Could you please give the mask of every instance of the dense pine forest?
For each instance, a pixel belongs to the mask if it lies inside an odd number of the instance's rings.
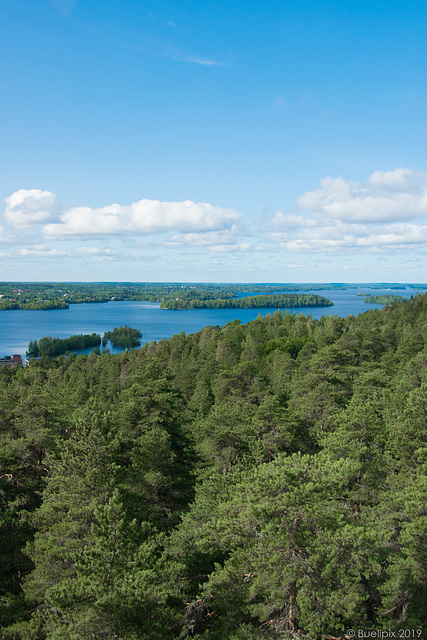
[[[427,637],[427,295],[418,297],[348,318],[329,316],[317,321],[302,315],[276,312],[243,325],[237,320],[222,327],[207,327],[193,335],[180,334],[120,355],[45,357],[27,367],[0,369],[0,637],[7,640],[154,640],[345,639],[352,628],[358,637],[371,637],[381,629],[398,637]]]

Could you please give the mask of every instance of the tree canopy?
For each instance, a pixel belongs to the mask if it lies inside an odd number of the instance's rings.
[[[142,336],[141,332],[137,329],[132,329],[126,325],[123,327],[118,327],[113,330],[109,332],[105,332],[102,341],[103,346],[107,346],[106,345],[110,339],[112,345],[115,346],[125,348],[133,348],[141,345],[139,340]]]
[[[182,334],[114,356],[108,353],[42,359],[27,366],[0,369],[0,626],[4,640],[178,640],[191,637],[201,640],[291,639],[296,640],[346,639],[348,629],[362,629],[369,633],[404,633],[398,637],[424,638],[427,622],[427,295],[352,317],[323,316],[320,320],[278,311],[243,325],[237,320],[222,327],[207,327],[192,335]]]

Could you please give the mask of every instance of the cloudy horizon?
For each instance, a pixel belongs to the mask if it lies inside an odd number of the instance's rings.
[[[310,268],[325,273],[325,265],[338,259],[348,261],[353,253],[386,262],[395,259],[396,254],[425,248],[427,241],[427,176],[425,172],[400,167],[393,170],[377,170],[363,183],[339,177],[324,177],[319,187],[298,196],[285,212],[278,210],[273,214],[250,219],[241,212],[207,203],[198,203],[188,200],[181,202],[162,202],[145,198],[129,204],[114,204],[94,208],[84,205],[68,207],[59,204],[57,194],[37,188],[18,190],[6,198],[0,241],[10,261],[36,258],[52,268],[57,278],[64,260],[77,259],[84,260],[87,268],[106,261],[119,268],[127,265],[125,280],[136,280],[128,263],[152,262],[155,269],[162,269],[161,262],[171,267],[177,259],[183,265],[209,260],[219,279],[234,270],[237,261],[241,272],[246,271],[248,281],[260,281],[253,267],[254,260],[279,261],[300,281],[318,281],[315,272],[310,279],[305,275],[299,280],[299,268]],[[384,278],[380,281],[411,281],[411,278]],[[198,280],[188,273],[186,281]]]

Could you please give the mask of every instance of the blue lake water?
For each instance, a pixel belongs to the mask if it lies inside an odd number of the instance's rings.
[[[16,354],[25,355],[29,341],[46,336],[64,338],[77,334],[103,333],[116,327],[126,325],[140,330],[142,334],[142,343],[168,338],[179,332],[194,333],[208,325],[223,325],[237,318],[246,323],[262,314],[273,313],[276,309],[208,309],[177,311],[160,309],[159,303],[141,302],[107,302],[109,303],[76,304],[65,310],[35,311],[14,310],[0,312],[0,356]],[[377,295],[386,294],[402,295],[408,298],[418,291],[413,289],[393,290],[373,290],[366,287],[358,289],[314,291],[314,293],[329,298],[335,305],[331,307],[321,308],[301,308],[289,309],[297,314],[311,315],[315,319],[319,319],[322,315],[355,316],[373,308],[380,308],[384,305],[374,305],[363,303],[363,296],[356,296],[359,292]],[[118,352],[122,350],[110,348],[112,352]],[[424,293],[425,289],[420,289],[418,293]]]

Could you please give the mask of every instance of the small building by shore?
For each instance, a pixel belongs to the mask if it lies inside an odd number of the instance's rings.
[[[3,366],[12,367],[18,365],[22,365],[22,359],[21,355],[17,354],[15,354],[11,356],[5,356],[2,358],[0,358],[0,367],[5,367]]]

